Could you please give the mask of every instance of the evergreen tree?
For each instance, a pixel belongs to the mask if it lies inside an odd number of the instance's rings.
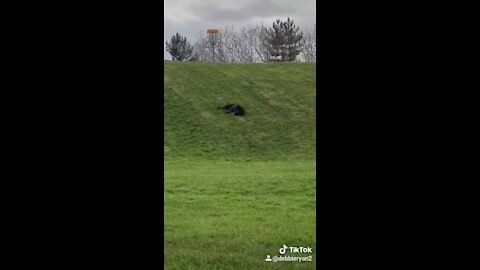
[[[192,56],[192,47],[187,41],[186,37],[181,36],[178,32],[175,36],[174,34],[171,39],[170,44],[168,41],[166,42],[167,50],[171,55],[173,60],[184,61],[189,61]]]
[[[303,43],[304,43],[303,36],[303,31],[299,33],[299,27],[294,24],[294,21],[289,18],[284,22],[278,19],[273,23],[272,28],[266,29],[265,34],[265,48],[268,55],[268,59],[271,61],[294,61],[299,53],[302,51]]]

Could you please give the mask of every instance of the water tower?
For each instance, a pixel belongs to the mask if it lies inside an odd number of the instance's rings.
[[[217,29],[208,29],[207,32],[208,39],[210,44],[212,48],[212,57],[214,63],[215,61],[215,47],[217,44],[217,36],[219,32],[219,30]]]

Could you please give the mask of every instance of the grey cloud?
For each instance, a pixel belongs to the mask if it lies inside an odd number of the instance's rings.
[[[278,16],[282,16],[292,11],[291,9],[286,6],[282,6],[278,0],[277,2],[271,1],[262,1],[250,2],[244,5],[240,5],[236,7],[220,7],[214,8],[204,5],[195,7],[195,12],[202,18],[206,21],[219,22],[235,22],[248,20],[255,17],[268,17],[276,15]]]

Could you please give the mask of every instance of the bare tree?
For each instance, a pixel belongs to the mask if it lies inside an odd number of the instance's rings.
[[[233,26],[224,28],[223,31],[224,45],[226,53],[227,53],[229,62],[252,63],[265,61],[266,57],[266,51],[264,46],[265,32],[263,25],[247,25],[237,30]]]
[[[305,44],[304,44],[301,57],[302,57],[303,61],[310,62],[316,62],[316,25],[315,23],[313,31],[306,34],[305,39]]]
[[[226,59],[224,50],[224,46],[223,35],[219,33],[215,38],[215,44],[212,44],[211,40],[206,36],[201,33],[200,32],[200,36],[196,42],[193,47],[193,53],[196,57],[196,61],[203,61],[208,62],[212,61],[219,62],[226,62]],[[214,52],[212,46],[216,46]]]
[[[209,46],[210,46],[207,39],[200,32],[200,37],[196,42],[193,47],[193,53],[197,58],[198,61],[209,61],[211,58],[210,53],[211,55],[211,52]]]
[[[235,41],[236,43],[236,35],[235,30],[233,26],[229,27],[226,27],[222,29],[221,29],[220,33],[222,41],[221,46],[222,44],[223,50],[223,55],[226,62],[228,62],[233,63],[238,62]]]
[[[268,30],[261,24],[252,24],[237,29],[233,26],[222,27],[216,37],[215,54],[215,62],[242,63],[251,63],[271,61],[272,57],[268,40]],[[282,49],[284,46],[285,60],[291,61],[297,56],[296,48],[300,43],[301,35],[296,37],[295,33],[299,29],[293,29],[292,25],[287,25],[287,22],[293,24],[293,21],[287,21],[283,27],[287,28],[284,37],[286,44],[282,44]],[[211,44],[206,36],[201,33],[193,48],[194,59],[198,61],[212,61],[213,57]],[[308,50],[309,60],[316,58],[309,53],[313,50]],[[303,60],[303,55],[308,55],[306,50],[300,58]]]
[[[266,28],[261,24],[259,25],[255,25],[253,29],[253,31],[256,37],[255,46],[255,50],[257,59],[259,59],[259,61],[264,62],[268,60],[268,52],[266,46],[265,48],[266,38]]]

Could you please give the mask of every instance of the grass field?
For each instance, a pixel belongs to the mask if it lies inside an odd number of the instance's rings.
[[[164,265],[166,269],[314,269],[316,265],[316,216],[315,107],[316,85],[314,64],[221,64],[165,62],[164,124],[164,177],[164,226]],[[278,250],[285,244],[292,246],[313,246],[313,253],[299,256],[313,255],[313,262],[265,262],[266,255],[279,255]],[[222,113],[215,108],[228,103],[240,103],[247,111],[246,117],[236,117]]]

